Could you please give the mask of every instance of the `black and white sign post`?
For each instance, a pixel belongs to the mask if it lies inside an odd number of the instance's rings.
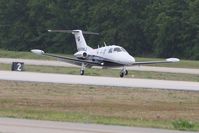
[[[24,62],[12,62],[12,66],[11,70],[14,71],[24,71]]]

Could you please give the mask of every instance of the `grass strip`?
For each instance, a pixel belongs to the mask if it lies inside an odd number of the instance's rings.
[[[43,83],[26,82],[8,81],[0,81],[0,116],[3,117],[22,118],[43,120],[66,121],[72,122],[93,123],[112,125],[134,126],[145,127],[150,127],[171,129],[199,131],[199,116],[198,112],[199,108],[199,92],[185,91],[163,90],[155,89],[133,88],[109,87],[98,86],[78,85]]]

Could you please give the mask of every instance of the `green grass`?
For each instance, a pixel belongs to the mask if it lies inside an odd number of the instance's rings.
[[[126,119],[118,117],[108,117],[92,115],[88,113],[68,112],[59,112],[44,110],[37,110],[31,109],[29,110],[0,110],[0,116],[12,118],[34,119],[39,120],[49,120],[53,121],[72,122],[91,123],[101,124],[108,125],[114,125],[127,126],[146,127],[160,128],[169,129],[174,129],[172,125],[172,121],[162,121],[156,120],[156,121],[137,119]],[[191,128],[191,130],[196,130],[198,129]],[[189,129],[190,131],[190,128],[186,128]]]
[[[71,122],[94,123],[110,125],[135,126],[173,129],[181,130],[183,126],[183,130],[188,130],[199,131],[199,116],[198,112],[199,106],[198,92],[165,90],[137,88],[130,88],[110,87],[98,86],[76,85],[45,83],[24,82],[10,81],[0,81],[0,117],[22,118],[42,120],[63,121]],[[183,120],[183,123],[179,123],[178,120]],[[194,126],[189,126],[190,121]]]
[[[180,130],[182,130],[193,129],[195,125],[194,124],[192,121],[190,121],[179,119],[181,120],[176,120],[172,122],[174,128]]]
[[[129,72],[128,76],[125,76],[125,78],[137,78],[156,79],[169,80],[186,81],[192,81],[199,82],[199,75],[189,74],[171,73],[156,72],[140,71],[135,71],[129,70]],[[25,65],[25,71],[37,72],[50,73],[68,74],[79,75],[80,70],[79,69],[79,68],[64,67],[48,66],[39,66]],[[115,77],[119,77],[120,70],[112,69],[98,69],[92,68],[94,69],[86,69],[85,71],[85,75],[96,76],[100,76]],[[11,65],[5,64],[0,64],[0,69],[3,70],[9,70],[11,69]]]
[[[3,58],[15,58],[32,59],[41,59],[46,60],[44,59],[52,60],[55,58],[43,56],[39,56],[31,53],[32,52],[26,51],[28,52],[22,52],[12,51],[0,50],[0,57]],[[198,70],[199,66],[199,61],[187,60],[181,60],[180,62],[171,64],[163,64],[151,65],[153,66],[170,67],[188,68],[197,68]],[[145,58],[135,57],[136,61],[152,61],[159,60],[163,60],[165,59],[157,58]],[[65,56],[70,56],[70,57],[73,55],[67,55]]]

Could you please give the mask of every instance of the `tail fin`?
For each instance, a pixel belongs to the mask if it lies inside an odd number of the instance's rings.
[[[78,51],[86,51],[90,49],[92,49],[92,48],[88,46],[83,35],[84,34],[90,34],[99,35],[99,33],[90,32],[78,30],[47,30],[50,32],[59,32],[70,33],[74,34],[77,48]]]
[[[80,51],[87,51],[87,49],[91,49],[87,44],[81,30],[73,30],[72,34],[74,34],[77,47],[77,50]]]

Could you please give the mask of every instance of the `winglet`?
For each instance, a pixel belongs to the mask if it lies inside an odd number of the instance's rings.
[[[166,61],[171,62],[179,62],[181,60],[177,58],[167,58]]]
[[[43,55],[45,52],[42,50],[36,49],[32,49],[31,52],[38,55]]]

